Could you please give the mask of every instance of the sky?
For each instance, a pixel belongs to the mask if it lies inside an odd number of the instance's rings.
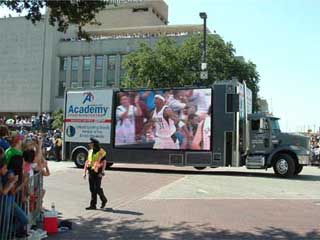
[[[214,29],[226,41],[232,42],[236,50],[236,55],[244,56],[246,60],[250,60],[256,64],[261,77],[259,95],[268,101],[270,110],[277,116],[281,118],[281,128],[286,131],[299,131],[308,129],[319,129],[320,125],[320,38],[320,1],[316,0],[197,0],[166,0],[169,7],[169,24],[202,24],[203,20],[199,16],[199,12],[206,12],[208,17],[208,27],[213,33]]]
[[[269,108],[273,114],[281,118],[281,128],[285,131],[304,131],[308,129],[320,129],[320,79],[318,71],[320,70],[320,1],[315,0],[198,0],[165,0],[169,7],[169,24],[203,24],[198,12],[206,12],[208,16],[208,28],[223,37],[224,40],[232,42],[236,50],[236,55],[245,57],[246,60],[250,60],[256,64],[261,78],[259,96],[268,100]],[[8,15],[8,11],[0,8],[0,16]]]

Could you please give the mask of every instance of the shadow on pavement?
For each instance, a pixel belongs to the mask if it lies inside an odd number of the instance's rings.
[[[273,178],[281,180],[285,180],[287,181],[293,179],[291,180],[308,181],[320,181],[320,175],[306,175],[302,174],[290,179],[282,178],[277,177],[273,172],[266,173],[256,172],[251,172],[229,171],[208,171],[202,170],[204,171],[195,170],[197,171],[191,170],[184,170],[162,169],[156,169],[152,168],[148,169],[144,168],[135,168],[117,167],[113,167],[107,170],[109,171],[113,171],[134,172],[151,173],[172,174],[195,175],[206,175],[223,176],[227,176],[250,177],[256,177]]]
[[[150,173],[165,174],[170,174],[193,175],[203,175],[224,176],[228,176],[249,177],[272,178],[280,180],[284,180],[288,181],[292,180],[299,181],[320,181],[320,175],[309,175],[303,174],[303,170],[301,174],[292,178],[286,179],[288,178],[282,178],[278,177],[271,171],[265,173],[257,172],[251,172],[229,171],[218,171],[210,170],[212,171],[200,170],[166,169],[147,168],[127,167],[112,167],[106,170],[109,171],[132,172]],[[83,170],[76,167],[70,167],[68,168]],[[320,174],[320,168],[319,171]]]
[[[214,228],[208,224],[193,225],[183,222],[168,227],[155,226],[152,221],[148,221],[138,218],[130,220],[119,220],[113,221],[107,218],[100,218],[90,219],[78,218],[73,231],[58,234],[54,236],[50,237],[50,239],[62,240],[84,239],[88,240],[93,239],[97,240],[108,239],[120,240],[121,239],[135,240],[142,239],[149,240],[154,239],[165,240],[174,239],[189,240],[193,239],[210,240],[214,239],[225,240],[269,240],[277,239],[304,240],[302,239],[311,240],[320,239],[320,232],[315,230],[304,235],[294,232],[278,228],[271,227],[264,229],[255,229],[254,233],[237,231],[232,231]]]
[[[139,216],[143,215],[143,213],[131,211],[125,210],[121,210],[110,208],[106,208],[101,211],[113,213],[120,214],[130,215]]]

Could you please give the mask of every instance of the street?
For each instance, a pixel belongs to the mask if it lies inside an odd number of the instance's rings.
[[[48,210],[53,201],[61,219],[67,219],[73,221],[73,230],[52,236],[48,239],[320,239],[320,169],[315,167],[307,167],[303,170],[301,175],[293,179],[280,179],[275,177],[272,170],[250,171],[243,168],[221,168],[198,171],[190,167],[180,168],[168,166],[115,164],[107,173],[103,180],[103,186],[109,201],[105,210],[86,211],[85,207],[89,205],[90,195],[87,181],[82,178],[83,171],[74,167],[73,162],[50,162],[52,175],[44,179],[46,192],[44,204]]]

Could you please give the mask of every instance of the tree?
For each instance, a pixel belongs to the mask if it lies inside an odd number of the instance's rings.
[[[64,117],[63,110],[61,109],[59,109],[53,112],[53,121],[52,125],[53,129],[62,129],[63,125],[63,121]]]
[[[8,7],[9,9],[18,13],[22,13],[23,10],[27,12],[26,18],[34,24],[42,20],[41,10],[45,7],[50,9],[49,19],[49,23],[53,26],[57,26],[57,30],[61,32],[66,32],[70,24],[74,24],[78,26],[78,37],[83,38],[90,39],[90,37],[83,29],[84,26],[88,24],[100,24],[95,18],[96,14],[110,4],[115,4],[119,1],[113,0],[102,0],[98,1],[78,0],[67,0],[63,1],[47,0],[32,0],[34,1],[26,0],[21,1],[0,1],[0,6],[3,5]]]
[[[208,86],[219,80],[231,80],[234,76],[240,81],[246,80],[248,87],[253,91],[253,108],[257,110],[257,96],[259,89],[259,74],[256,69],[256,65],[250,61],[246,61],[236,56],[236,50],[230,42],[225,42],[219,35],[209,35],[207,41],[207,49],[208,79],[200,82],[200,67],[202,52],[201,43],[202,45],[202,35],[193,36],[188,39],[181,45],[177,45],[176,42],[165,36],[159,40],[154,48],[152,48],[145,44],[141,44],[140,48],[136,52],[130,53],[124,63],[126,74],[125,79],[122,84],[123,87],[135,88],[142,87],[152,88],[175,87],[180,87],[188,85],[197,85]]]

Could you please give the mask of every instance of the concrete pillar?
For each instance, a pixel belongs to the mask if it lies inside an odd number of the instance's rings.
[[[105,87],[107,82],[106,78],[107,76],[107,56],[104,55],[103,57],[102,70],[102,87]]]
[[[120,79],[121,63],[121,55],[119,54],[117,54],[116,57],[115,75],[115,85],[116,87],[120,87]]]
[[[95,57],[93,54],[91,57],[91,62],[90,77],[90,87],[94,87],[95,85]]]
[[[78,86],[81,87],[83,86],[82,81],[83,83],[83,65],[84,61],[83,58],[84,60],[83,56],[79,56],[79,61],[78,76]]]
[[[61,59],[60,57],[56,57],[56,61],[57,63],[55,69],[56,69],[55,72],[57,74],[52,75],[54,76],[53,81],[54,83],[52,85],[54,90],[54,94],[53,92],[52,96],[59,97],[59,90],[60,74],[60,69]]]
[[[66,86],[64,87],[69,88],[71,87],[71,57],[69,57],[71,56],[67,57],[68,61],[67,59],[68,63],[66,75]]]

